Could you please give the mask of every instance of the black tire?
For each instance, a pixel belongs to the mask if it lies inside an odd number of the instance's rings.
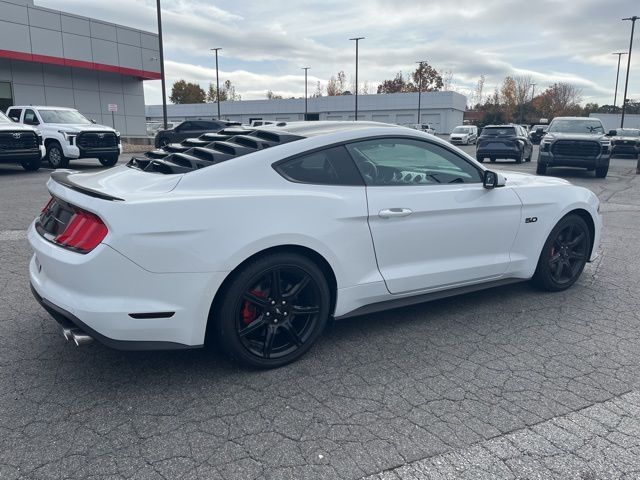
[[[23,160],[21,161],[21,165],[25,171],[37,171],[41,166],[41,159],[38,155],[38,157],[30,160]]]
[[[547,170],[547,166],[546,165],[541,163],[537,163],[536,172],[536,174],[541,175],[546,175]]]
[[[99,158],[99,162],[104,166],[107,167],[111,167],[113,166],[117,163],[118,159],[118,155],[113,155],[111,156]]]
[[[495,163],[496,162],[496,158],[492,157],[491,156],[490,161],[491,163]]]
[[[167,137],[160,137],[158,141],[158,148],[163,148],[169,144],[170,143],[171,143],[169,138]]]
[[[608,173],[609,165],[607,165],[603,167],[596,167],[595,170],[595,177],[598,178],[604,178],[606,177]]]
[[[537,287],[549,291],[562,291],[572,286],[580,276],[588,259],[591,243],[591,234],[586,222],[579,216],[575,214],[569,214],[561,219],[551,232],[544,245],[532,281]]]
[[[249,263],[233,277],[223,292],[221,300],[213,311],[211,330],[215,333],[219,345],[228,355],[243,365],[264,369],[281,367],[297,359],[309,350],[323,331],[328,320],[330,304],[330,291],[322,270],[311,260],[301,255],[290,253],[274,253]],[[276,289],[271,285],[280,285]]]
[[[51,142],[47,144],[46,151],[46,157],[49,164],[53,169],[62,168],[67,168],[69,164],[69,160],[66,156],[65,158],[62,148],[58,142]]]
[[[476,157],[476,158],[479,163],[483,163],[484,161],[484,157]]]
[[[528,157],[525,158],[525,162],[531,162],[533,152],[533,148],[532,148],[528,156]]]
[[[515,163],[518,164],[522,163],[524,155],[524,153],[518,157],[515,158]]]

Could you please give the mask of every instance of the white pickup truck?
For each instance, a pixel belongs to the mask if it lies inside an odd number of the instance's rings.
[[[84,158],[97,158],[101,164],[107,167],[115,165],[122,150],[119,132],[110,127],[102,125],[96,125],[75,109],[62,107],[36,106],[12,106],[7,111],[7,116],[16,122],[31,126],[36,127],[43,137],[47,160],[52,168],[67,168],[70,160]]]

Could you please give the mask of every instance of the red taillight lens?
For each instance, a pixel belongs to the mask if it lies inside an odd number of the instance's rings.
[[[99,217],[91,213],[81,210],[76,210],[62,233],[55,237],[54,242],[62,246],[86,253],[92,250],[100,244],[108,232],[108,230],[106,226]]]

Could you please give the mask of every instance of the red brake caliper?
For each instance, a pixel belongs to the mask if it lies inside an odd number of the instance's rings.
[[[245,300],[241,311],[242,319],[245,325],[249,325],[257,318],[258,314],[258,310],[256,306],[249,301]],[[258,290],[254,290],[250,292],[257,297],[266,298],[266,293]]]

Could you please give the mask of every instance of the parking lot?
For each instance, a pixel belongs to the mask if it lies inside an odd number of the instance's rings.
[[[581,170],[561,169],[550,171],[596,192],[602,203],[604,229],[599,259],[588,265],[575,287],[552,295],[521,283],[411,307],[354,318],[331,325],[317,346],[297,363],[274,371],[253,371],[237,367],[213,349],[176,352],[119,352],[95,344],[79,349],[64,341],[57,325],[37,303],[29,291],[27,264],[31,254],[25,228],[49,198],[45,185],[50,169],[27,174],[18,166],[0,164],[0,262],[3,271],[0,293],[0,478],[219,479],[290,479],[535,478],[590,479],[639,478],[640,472],[640,175],[635,174],[636,160],[614,158],[606,180]],[[494,168],[534,173],[537,146],[531,163],[497,162]],[[101,168],[96,161],[72,163],[72,167],[88,171]],[[473,155],[473,145],[462,148]]]

